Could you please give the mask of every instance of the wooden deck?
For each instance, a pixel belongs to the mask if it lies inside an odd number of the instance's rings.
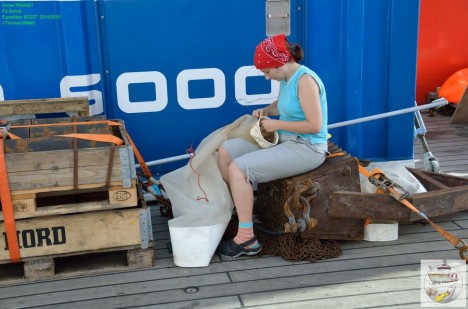
[[[176,267],[168,250],[169,236],[167,224],[168,219],[160,216],[157,207],[153,206],[153,226],[155,241],[155,266],[149,269],[125,271],[66,279],[59,279],[40,282],[24,282],[0,285],[0,308],[132,308],[139,307],[162,308],[387,308],[420,308],[420,261],[430,259],[459,259],[458,252],[429,225],[406,223],[400,223],[398,240],[389,242],[341,241],[343,251],[340,257],[313,263],[307,262],[288,262],[279,257],[248,257],[224,262],[216,255],[208,267],[200,268],[184,268]],[[438,115],[432,119],[423,114],[428,132],[426,136],[431,151],[439,161],[444,172],[464,177],[468,177],[468,129],[456,129],[449,124],[450,118]],[[468,211],[452,215],[436,218],[436,222],[459,238],[468,239]],[[417,139],[415,145],[416,168],[423,168],[422,160],[423,156],[421,144]]]

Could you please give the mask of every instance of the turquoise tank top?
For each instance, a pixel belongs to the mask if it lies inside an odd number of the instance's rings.
[[[287,121],[305,121],[305,115],[300,104],[298,94],[298,82],[300,77],[304,74],[308,74],[314,78],[318,85],[320,90],[320,101],[322,116],[322,123],[320,132],[316,134],[302,134],[283,130],[279,130],[279,134],[283,134],[300,136],[305,140],[310,140],[312,144],[327,144],[327,138],[328,132],[327,127],[328,119],[326,94],[324,84],[317,74],[305,66],[301,66],[293,75],[287,83],[283,79],[280,83],[280,91],[278,99],[277,107],[280,115],[279,119]]]

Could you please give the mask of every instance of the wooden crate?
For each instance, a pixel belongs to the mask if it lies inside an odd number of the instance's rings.
[[[16,227],[17,231],[21,257],[25,258],[50,255],[97,250],[108,248],[115,248],[141,244],[139,212],[138,208],[113,210],[94,212],[32,218],[16,220]],[[5,230],[4,222],[0,222],[0,232],[2,236],[0,242],[0,263],[9,262],[9,253]]]
[[[83,117],[75,119],[67,118],[60,118],[23,120],[12,122],[11,132],[22,139],[8,139],[4,141],[5,158],[7,167],[9,184],[16,218],[24,218],[47,215],[71,213],[76,212],[76,207],[81,207],[81,211],[92,211],[104,208],[120,208],[136,205],[137,198],[135,161],[132,147],[126,138],[123,126],[109,126],[102,117]],[[58,134],[66,134],[74,132],[81,133],[109,134],[122,139],[125,143],[119,147],[110,143],[59,137]],[[93,200],[81,199],[83,204],[66,202],[66,197],[92,194],[102,194],[105,190],[107,194],[106,203],[102,202],[102,198],[96,200],[100,202],[90,204]],[[50,201],[54,198],[60,200],[59,195],[63,201],[51,205],[60,207],[51,207]],[[0,220],[3,220],[3,215],[0,211]],[[69,125],[74,122],[81,123],[76,125]],[[36,123],[42,126],[35,127]]]
[[[20,219],[46,216],[72,214],[78,212],[87,212],[123,208],[134,206],[137,204],[138,195],[137,184],[133,183],[130,188],[125,188],[121,186],[99,187],[86,189],[54,191],[25,194],[12,195],[12,204],[14,213],[16,219]],[[4,220],[2,211],[0,211],[0,222]]]
[[[20,272],[20,277],[33,280],[52,278],[63,275],[63,265],[67,265],[69,270],[65,272],[76,275],[116,269],[123,265],[128,268],[147,267],[153,264],[151,217],[145,203],[136,175],[133,149],[127,138],[122,122],[118,120],[107,121],[103,115],[74,117],[12,120],[10,132],[20,138],[4,139],[5,159],[21,259],[20,263],[11,263],[3,213],[0,206],[0,284],[19,278],[11,274]],[[82,101],[36,100],[0,102],[0,116],[32,113],[73,111],[83,115],[87,115],[87,98],[85,109]],[[73,133],[97,134],[115,137],[123,141],[121,146],[112,143],[78,139],[60,136]],[[99,269],[98,265],[105,255],[105,261],[117,264]],[[89,261],[94,267],[83,267],[83,260]]]
[[[101,250],[97,252],[68,254],[29,259],[21,263],[9,264],[0,264],[0,285],[29,282],[27,281],[67,278],[124,271],[135,269],[152,267],[154,264],[154,247],[152,241],[148,248],[134,247],[121,248],[118,250]]]
[[[147,267],[154,265],[153,252],[153,238],[150,209],[146,205],[142,192],[140,183],[137,188],[137,201],[133,206],[120,209],[103,204],[100,211],[91,211],[82,204],[56,206],[57,210],[42,213],[36,216],[15,220],[21,258],[21,263],[11,263],[10,259],[4,221],[0,223],[0,285],[21,280],[37,280],[84,275],[92,273]],[[99,205],[98,200],[89,204]],[[84,261],[90,264],[85,266]]]
[[[153,239],[150,209],[146,205],[139,185],[138,203],[133,207],[122,209],[110,209],[98,211],[86,212],[19,219],[15,221],[20,250],[21,262],[11,264],[4,222],[0,222],[0,285],[25,280],[42,280],[54,278],[67,277],[146,267],[154,266],[153,249]]]
[[[35,114],[58,113],[70,112],[75,113],[79,116],[84,116],[89,115],[89,105],[87,97],[73,97],[69,98],[51,98],[41,99],[19,100],[14,100],[0,101],[0,118],[3,116],[14,116]]]
[[[101,250],[96,252],[73,254],[67,254],[30,259],[22,263],[10,264],[0,264],[0,285],[24,283],[29,281],[68,278],[125,271],[135,269],[148,268],[154,266],[154,247],[152,242],[146,250],[139,247],[133,247],[121,248],[118,250]]]

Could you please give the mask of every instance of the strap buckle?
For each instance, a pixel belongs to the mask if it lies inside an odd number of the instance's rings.
[[[0,138],[5,139],[8,137],[8,132],[10,129],[11,128],[11,124],[9,123],[0,123]]]
[[[370,183],[381,189],[385,193],[390,195],[390,196],[398,201],[401,201],[407,198],[410,194],[409,192],[382,173],[378,172],[379,173],[375,173],[368,178]],[[397,189],[399,194],[400,195],[398,195],[394,193]],[[394,190],[389,190],[391,189],[396,189]]]

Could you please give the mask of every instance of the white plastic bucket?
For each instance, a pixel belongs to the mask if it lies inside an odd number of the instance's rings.
[[[209,265],[218,245],[229,222],[208,226],[193,226],[187,227],[171,226],[171,221],[169,221],[169,228],[174,261],[175,265],[182,267],[204,267]]]
[[[364,228],[364,240],[369,241],[392,241],[398,239],[398,222],[391,222],[389,223],[375,223],[367,224]]]

